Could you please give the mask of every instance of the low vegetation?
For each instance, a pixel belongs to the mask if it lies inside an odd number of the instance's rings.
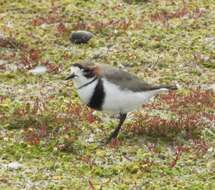
[[[1,0],[0,5],[0,150],[0,188],[5,190],[32,189],[86,189],[90,190],[103,189],[126,189],[137,190],[141,189],[154,190],[160,189],[215,190],[215,94],[214,90],[215,76],[215,59],[214,55],[215,43],[215,5],[213,0],[177,1],[157,0],[153,1],[113,0],[109,1],[53,0],[30,1],[26,0]],[[105,63],[123,68],[151,83],[174,83],[180,86],[178,91],[160,95],[140,110],[130,114],[117,140],[106,146],[99,146],[99,141],[108,136],[117,122],[112,116],[92,110],[81,104],[71,82],[64,81],[71,64],[83,60],[92,61],[98,63]],[[88,30],[94,34],[93,38],[86,44],[72,44],[69,40],[70,33],[77,30]],[[37,66],[43,66],[47,67],[47,73],[40,75],[34,75],[31,71]]]

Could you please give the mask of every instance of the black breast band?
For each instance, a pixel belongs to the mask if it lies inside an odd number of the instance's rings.
[[[103,82],[99,77],[98,82],[94,90],[94,92],[88,104],[88,106],[94,109],[98,110],[102,110],[103,102],[104,102],[105,94],[104,89]]]

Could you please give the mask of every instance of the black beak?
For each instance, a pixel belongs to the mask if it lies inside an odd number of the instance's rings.
[[[74,78],[76,75],[74,73],[72,74],[65,79],[65,80],[69,80]]]

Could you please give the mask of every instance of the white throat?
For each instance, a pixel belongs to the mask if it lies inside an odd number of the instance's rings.
[[[81,100],[86,104],[88,104],[94,92],[94,90],[97,84],[98,80],[99,79],[93,78],[92,78],[88,80],[83,83],[81,80],[81,82],[79,81],[75,81],[74,79],[74,84],[77,90],[77,92]]]

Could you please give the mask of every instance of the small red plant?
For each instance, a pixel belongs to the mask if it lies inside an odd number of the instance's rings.
[[[131,21],[128,19],[122,19],[120,20],[115,20],[103,21],[99,21],[91,23],[87,23],[80,21],[82,22],[77,22],[73,27],[74,29],[79,30],[96,30],[98,31],[106,28],[127,30],[131,24]]]
[[[89,186],[89,188],[87,189],[91,190],[95,190],[95,188],[91,180],[91,179],[88,180]]]
[[[151,14],[150,17],[152,21],[160,21],[164,22],[171,19],[176,18],[181,18],[187,16],[187,17],[196,19],[203,15],[206,11],[206,9],[204,8],[200,8],[198,7],[192,10],[191,11],[186,3],[185,2],[183,8],[181,8],[173,12],[164,10],[162,11]]]
[[[175,167],[181,156],[183,152],[190,150],[186,147],[182,146],[176,146],[175,149],[175,157],[171,163],[170,162],[170,167]]]
[[[160,96],[160,103],[150,104],[144,107],[150,109],[162,109],[163,104],[168,106],[170,111],[176,115],[172,118],[168,119],[164,119],[158,116],[149,116],[148,114],[144,114],[136,113],[133,123],[126,128],[130,131],[137,134],[145,134],[155,136],[172,138],[179,133],[185,132],[187,138],[191,139],[200,137],[200,133],[203,128],[208,126],[208,122],[204,118],[208,119],[209,122],[215,120],[214,114],[206,111],[208,109],[215,109],[215,96],[214,92],[210,91],[203,91],[199,89],[193,89],[193,91],[186,95],[180,94],[176,94],[175,92]]]
[[[117,138],[113,138],[115,139],[112,139],[110,143],[107,145],[112,148],[116,148],[117,146],[121,145],[121,141]]]
[[[68,30],[65,25],[64,23],[60,22],[59,25],[58,23],[56,28],[58,33],[62,34],[68,32]]]

